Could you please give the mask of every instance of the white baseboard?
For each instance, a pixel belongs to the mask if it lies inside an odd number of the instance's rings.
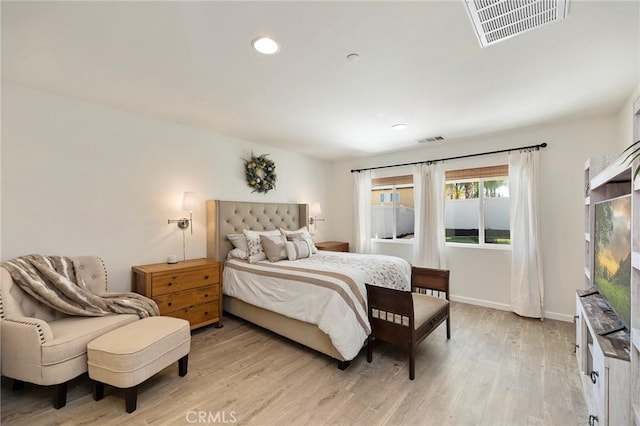
[[[451,295],[450,298],[452,301],[464,303],[479,306],[491,308],[506,311],[511,311],[511,307],[507,304],[498,303],[490,301],[460,296]]]
[[[510,305],[506,304],[493,302],[491,301],[460,296],[451,295],[450,298],[453,301],[463,303],[495,309],[505,311],[511,311]],[[545,318],[567,322],[573,322],[574,314],[565,314],[554,312],[545,311]]]
[[[545,318],[562,321],[565,322],[569,322],[573,323],[574,321],[574,315],[572,314],[564,314],[555,312],[551,312],[545,311]]]

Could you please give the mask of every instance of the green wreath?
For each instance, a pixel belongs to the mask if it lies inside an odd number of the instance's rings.
[[[266,193],[270,190],[275,189],[276,179],[275,166],[275,162],[265,157],[269,154],[264,154],[256,157],[252,154],[251,159],[245,160],[245,172],[247,183],[253,190],[252,192]]]

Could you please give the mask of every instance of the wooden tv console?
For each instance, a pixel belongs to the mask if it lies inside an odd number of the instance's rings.
[[[619,425],[631,425],[630,392],[630,377],[631,373],[630,356],[630,337],[629,330],[624,328],[620,331],[620,323],[604,298],[598,292],[591,294],[587,291],[578,290],[576,298],[576,354],[589,413],[588,424],[592,426]]]

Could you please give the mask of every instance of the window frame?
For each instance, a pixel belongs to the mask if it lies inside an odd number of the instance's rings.
[[[505,180],[509,181],[508,170],[508,165],[503,165],[463,169],[457,170],[450,170],[446,172],[445,184],[456,182],[478,182],[479,204],[479,244],[452,242],[445,242],[446,247],[453,247],[494,250],[511,251],[512,247],[511,236],[512,231],[509,226],[510,244],[485,243],[485,191],[484,182],[488,180]],[[377,189],[390,189],[393,193],[399,188],[414,188],[413,175],[404,174],[392,176],[372,178],[371,192]],[[370,241],[377,243],[406,244],[413,244],[415,237],[411,239],[397,238],[396,207],[396,202],[392,196],[393,204],[393,239],[377,238],[372,235]],[[447,199],[445,202],[445,208],[447,202],[452,200]],[[466,177],[457,177],[461,174]]]
[[[461,178],[445,179],[445,186],[452,183],[471,182],[478,182],[478,211],[479,215],[478,244],[457,242],[449,242],[445,240],[445,246],[454,247],[499,250],[505,250],[510,251],[512,247],[511,236],[512,231],[509,225],[509,244],[486,243],[485,238],[486,228],[485,230],[486,198],[492,198],[485,196],[485,190],[484,181],[503,180],[509,181],[509,176],[503,174],[499,176],[490,176]],[[445,210],[448,202],[453,201],[448,198],[445,201]]]
[[[378,190],[391,190],[391,194],[395,193],[399,187],[400,189],[409,188],[414,189],[413,176],[411,175],[397,175],[399,176],[394,176],[378,178],[373,178],[372,181],[371,192]],[[396,201],[392,195],[392,211],[393,234],[393,238],[378,238],[371,234],[371,241],[376,242],[407,244],[413,244],[414,238],[397,238],[397,230]],[[371,218],[374,216],[371,213]]]

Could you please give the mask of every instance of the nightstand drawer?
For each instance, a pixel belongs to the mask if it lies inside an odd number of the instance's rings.
[[[218,283],[218,272],[217,268],[204,268],[202,269],[185,271],[179,272],[175,271],[167,273],[154,274],[152,280],[152,290],[154,296],[182,291],[183,290],[206,286]]]
[[[207,323],[218,322],[220,321],[219,307],[217,302],[213,302],[197,306],[176,311],[170,313],[170,316],[187,320],[192,324],[206,325]]]
[[[197,288],[192,290],[188,290],[154,297],[153,299],[157,304],[160,310],[161,316],[181,309],[189,308],[206,303],[216,301],[218,300],[219,290],[219,284],[214,284],[216,285]]]

